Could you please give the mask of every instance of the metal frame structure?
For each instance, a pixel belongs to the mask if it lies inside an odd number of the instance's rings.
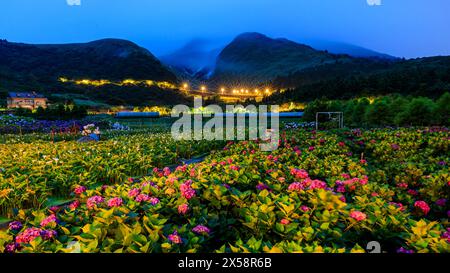
[[[316,112],[316,130],[318,130],[319,126],[319,115],[321,115],[328,114],[330,119],[332,118],[332,115],[338,115],[339,123],[339,129],[343,128],[344,126],[344,116],[343,112]]]

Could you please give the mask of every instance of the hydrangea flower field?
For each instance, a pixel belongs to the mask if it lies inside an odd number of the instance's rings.
[[[0,252],[104,252],[127,253],[150,252],[154,253],[267,252],[325,252],[330,253],[365,252],[366,243],[377,240],[385,252],[402,253],[450,252],[450,176],[448,168],[450,135],[448,129],[442,128],[349,130],[318,132],[302,129],[287,129],[282,132],[279,149],[273,152],[261,152],[256,141],[220,143],[172,143],[162,133],[147,141],[139,136],[113,138],[90,146],[69,141],[52,144],[41,142],[1,147],[0,197],[3,214],[12,220],[0,232]],[[181,155],[198,154],[207,150],[213,150],[203,162],[168,168]],[[44,207],[43,200],[56,194],[70,198],[70,202],[58,206]],[[142,175],[146,169],[152,169],[147,175]]]

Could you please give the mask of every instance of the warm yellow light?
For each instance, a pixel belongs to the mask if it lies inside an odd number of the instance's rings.
[[[268,89],[266,89],[265,92],[268,93],[271,91]]]
[[[122,81],[122,84],[127,85],[132,85],[136,84],[136,81],[132,79],[126,79]]]
[[[224,93],[225,92],[225,88],[221,88],[221,92]]]
[[[206,87],[205,86],[201,86],[201,90],[204,91],[206,90]]]
[[[77,80],[69,79],[62,77],[58,81],[65,83],[73,83],[79,85],[101,86],[106,85],[118,85],[116,86],[133,85],[144,84],[148,86],[151,86],[156,85],[161,88],[166,89],[174,89],[178,88],[173,84],[168,82],[157,82],[150,80],[143,80],[125,79],[121,81],[117,82],[113,82],[109,80],[102,79],[98,80],[84,79]]]
[[[188,88],[188,84],[186,83],[184,83],[183,86],[184,89],[187,89]]]

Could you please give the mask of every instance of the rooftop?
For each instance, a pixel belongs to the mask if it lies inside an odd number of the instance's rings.
[[[39,94],[35,92],[9,92],[9,97],[14,98],[47,98],[41,94]]]

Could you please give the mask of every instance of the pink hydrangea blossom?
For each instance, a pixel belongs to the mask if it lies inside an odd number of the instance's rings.
[[[187,181],[183,183],[180,185],[180,189],[182,196],[189,200],[189,199],[193,198],[196,194],[195,190],[191,188],[192,180],[187,180]]]
[[[187,169],[187,165],[182,165],[184,166],[177,166],[176,171],[185,172]]]
[[[20,244],[22,243],[26,243],[25,244],[29,243],[38,237],[42,236],[41,235],[42,230],[38,228],[32,227],[33,228],[28,228],[21,233],[16,236],[16,242]]]
[[[77,195],[80,195],[86,191],[86,187],[82,186],[78,186],[74,189],[74,193]]]
[[[327,185],[325,182],[318,180],[312,180],[310,183],[309,189],[324,189],[328,186]]]
[[[167,167],[166,166],[163,170],[163,175],[165,176],[169,176],[171,173],[170,169]]]
[[[364,213],[359,211],[353,211],[350,213],[350,217],[358,221],[362,221],[366,219],[367,217],[368,216]]]
[[[41,227],[45,227],[52,223],[57,222],[57,219],[55,214],[51,214],[51,215],[41,221],[40,224]]]
[[[295,176],[295,178],[300,179],[305,179],[309,177],[308,173],[304,170],[298,169],[293,168],[292,170],[291,168],[291,174]]]
[[[138,202],[146,202],[150,200],[150,197],[146,194],[140,194],[136,196],[135,201]]]
[[[169,235],[168,236],[168,240],[175,244],[181,244],[182,242],[182,238],[178,235],[177,231],[174,231],[174,233]]]
[[[158,198],[154,197],[151,197],[148,199],[151,204],[154,205],[156,205],[161,202],[160,201]]]
[[[76,200],[73,202],[68,206],[70,210],[74,210],[78,208],[80,206],[80,202],[77,200]]]
[[[351,177],[349,174],[345,173],[344,172],[341,176],[345,179],[350,179]]]
[[[301,183],[299,182],[294,182],[290,184],[288,188],[288,191],[300,191],[304,189]]]
[[[109,199],[107,203],[108,207],[119,207],[123,204],[123,200],[122,199],[118,197],[114,197],[114,198]]]
[[[100,196],[93,196],[88,199],[86,205],[87,203],[87,208],[89,209],[93,209],[95,207],[99,204],[103,203],[104,202],[104,198]]]
[[[429,205],[424,201],[417,201],[414,203],[414,207],[418,208],[424,215],[427,215],[429,213],[430,209]]]
[[[413,196],[419,195],[417,194],[419,193],[415,190],[410,189],[411,190],[406,191],[409,192],[407,193]]]
[[[138,196],[140,193],[140,189],[136,188],[134,188],[130,190],[129,189],[128,196],[131,198]]]
[[[187,204],[181,204],[183,205],[179,205],[178,208],[178,212],[179,214],[183,214],[183,215],[187,213],[189,209],[189,205]]]
[[[210,233],[210,229],[207,227],[202,225],[198,225],[192,229],[192,231],[198,234],[208,234]]]
[[[337,180],[335,184],[336,186],[336,192],[340,193],[344,193],[346,191],[344,182],[338,180],[338,182]]]
[[[302,212],[306,212],[310,211],[310,208],[308,206],[302,205],[300,208],[300,210],[304,211]]]
[[[240,170],[240,167],[235,165],[231,165],[230,168],[231,170],[238,171]]]

